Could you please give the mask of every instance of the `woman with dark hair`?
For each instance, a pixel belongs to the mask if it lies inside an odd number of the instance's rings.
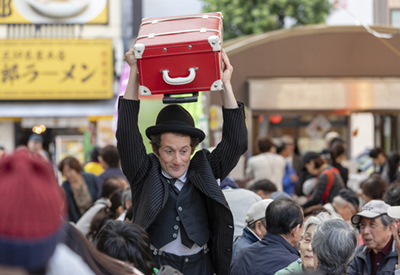
[[[302,205],[303,209],[309,207],[313,205],[331,203],[334,197],[338,194],[341,189],[345,188],[343,181],[338,170],[335,168],[324,162],[320,155],[314,152],[308,152],[304,157],[304,165],[308,173],[317,177],[317,181],[308,201]]]
[[[389,183],[400,182],[400,175],[399,171],[400,161],[400,155],[396,152],[391,152],[388,156],[387,160],[388,162],[388,171]]]
[[[342,142],[336,142],[334,143],[333,143],[331,148],[329,152],[330,156],[331,165],[336,168],[340,173],[341,178],[342,176],[343,183],[344,183],[346,187],[347,185],[349,170],[341,165],[341,161],[345,159],[345,148]]]
[[[111,195],[117,190],[122,188],[123,186],[117,177],[111,177],[107,178],[102,187],[101,197],[95,202],[93,206],[86,211],[78,221],[76,224],[76,228],[83,234],[86,236],[90,229],[91,222],[96,214],[102,209],[106,207],[111,204],[110,199]]]
[[[391,206],[400,206],[400,183],[393,183],[395,184],[391,184],[388,190],[384,196],[384,201]]]
[[[150,243],[149,238],[145,230],[138,225],[120,221],[113,221],[115,222],[108,223],[101,231],[98,237],[97,249],[109,256],[124,262],[133,264],[146,275],[152,275],[154,266],[153,260],[150,248]]]
[[[70,156],[63,159],[60,163],[58,167],[59,170],[63,175],[66,179],[62,185],[66,195],[68,204],[68,220],[72,222],[76,223],[79,219],[92,205],[97,199],[97,177],[93,174],[88,173],[84,172],[81,164],[75,157]]]
[[[360,183],[360,187],[362,191],[361,197],[362,197],[365,202],[366,203],[367,203],[372,200],[382,200],[384,195],[386,191],[387,184],[386,183],[381,177],[379,174],[372,174],[370,177]]]
[[[140,274],[133,266],[129,266],[106,255],[97,250],[73,225],[67,223],[64,229],[65,233],[65,238],[63,242],[73,251],[80,256],[83,260],[92,270],[95,274],[110,275],[118,274],[119,275],[127,275]]]
[[[118,218],[123,211],[122,204],[122,189],[118,189],[112,193],[109,198],[110,202],[110,206],[107,206],[99,210],[94,216],[90,224],[90,228],[87,234],[87,238],[93,242],[95,242],[97,235],[106,224]]]

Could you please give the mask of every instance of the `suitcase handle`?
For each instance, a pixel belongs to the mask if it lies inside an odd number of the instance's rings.
[[[171,94],[164,94],[163,102],[164,104],[177,103],[184,103],[193,102],[197,102],[198,98],[198,92],[193,92],[191,97],[171,97]]]
[[[190,68],[188,69],[190,73],[188,77],[181,77],[173,78],[169,77],[168,72],[169,74],[169,70],[165,70],[159,71],[163,74],[163,78],[166,83],[172,85],[182,85],[190,83],[194,80],[196,76],[196,72],[195,71],[199,69],[197,68]]]

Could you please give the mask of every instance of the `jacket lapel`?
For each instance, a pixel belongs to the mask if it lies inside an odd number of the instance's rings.
[[[198,151],[192,159],[188,171],[188,178],[194,186],[200,190],[204,194],[208,197],[216,201],[225,207],[229,209],[229,207],[219,185],[217,183],[204,151],[200,150],[202,151]]]

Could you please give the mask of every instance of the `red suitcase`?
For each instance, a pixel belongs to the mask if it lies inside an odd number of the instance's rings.
[[[221,71],[222,67],[221,62],[222,32],[222,13],[206,13],[193,15],[143,19],[136,42],[134,49],[139,75],[140,92],[141,96],[160,94],[167,96],[171,94],[189,93],[203,91],[218,91],[222,90]]]

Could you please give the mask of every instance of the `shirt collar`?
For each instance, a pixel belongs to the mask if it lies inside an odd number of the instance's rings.
[[[251,233],[256,237],[258,241],[262,241],[261,240],[247,225],[246,229],[247,227]]]
[[[187,169],[184,174],[180,177],[175,180],[182,182],[180,183],[185,183],[187,179]],[[167,174],[162,168],[161,171],[161,172],[164,177],[168,179],[172,179],[172,177]]]
[[[380,251],[377,253],[381,253],[386,256],[390,251],[392,246],[393,240],[393,235],[391,238],[384,248]],[[368,252],[370,253],[374,253],[372,249],[369,249]]]

